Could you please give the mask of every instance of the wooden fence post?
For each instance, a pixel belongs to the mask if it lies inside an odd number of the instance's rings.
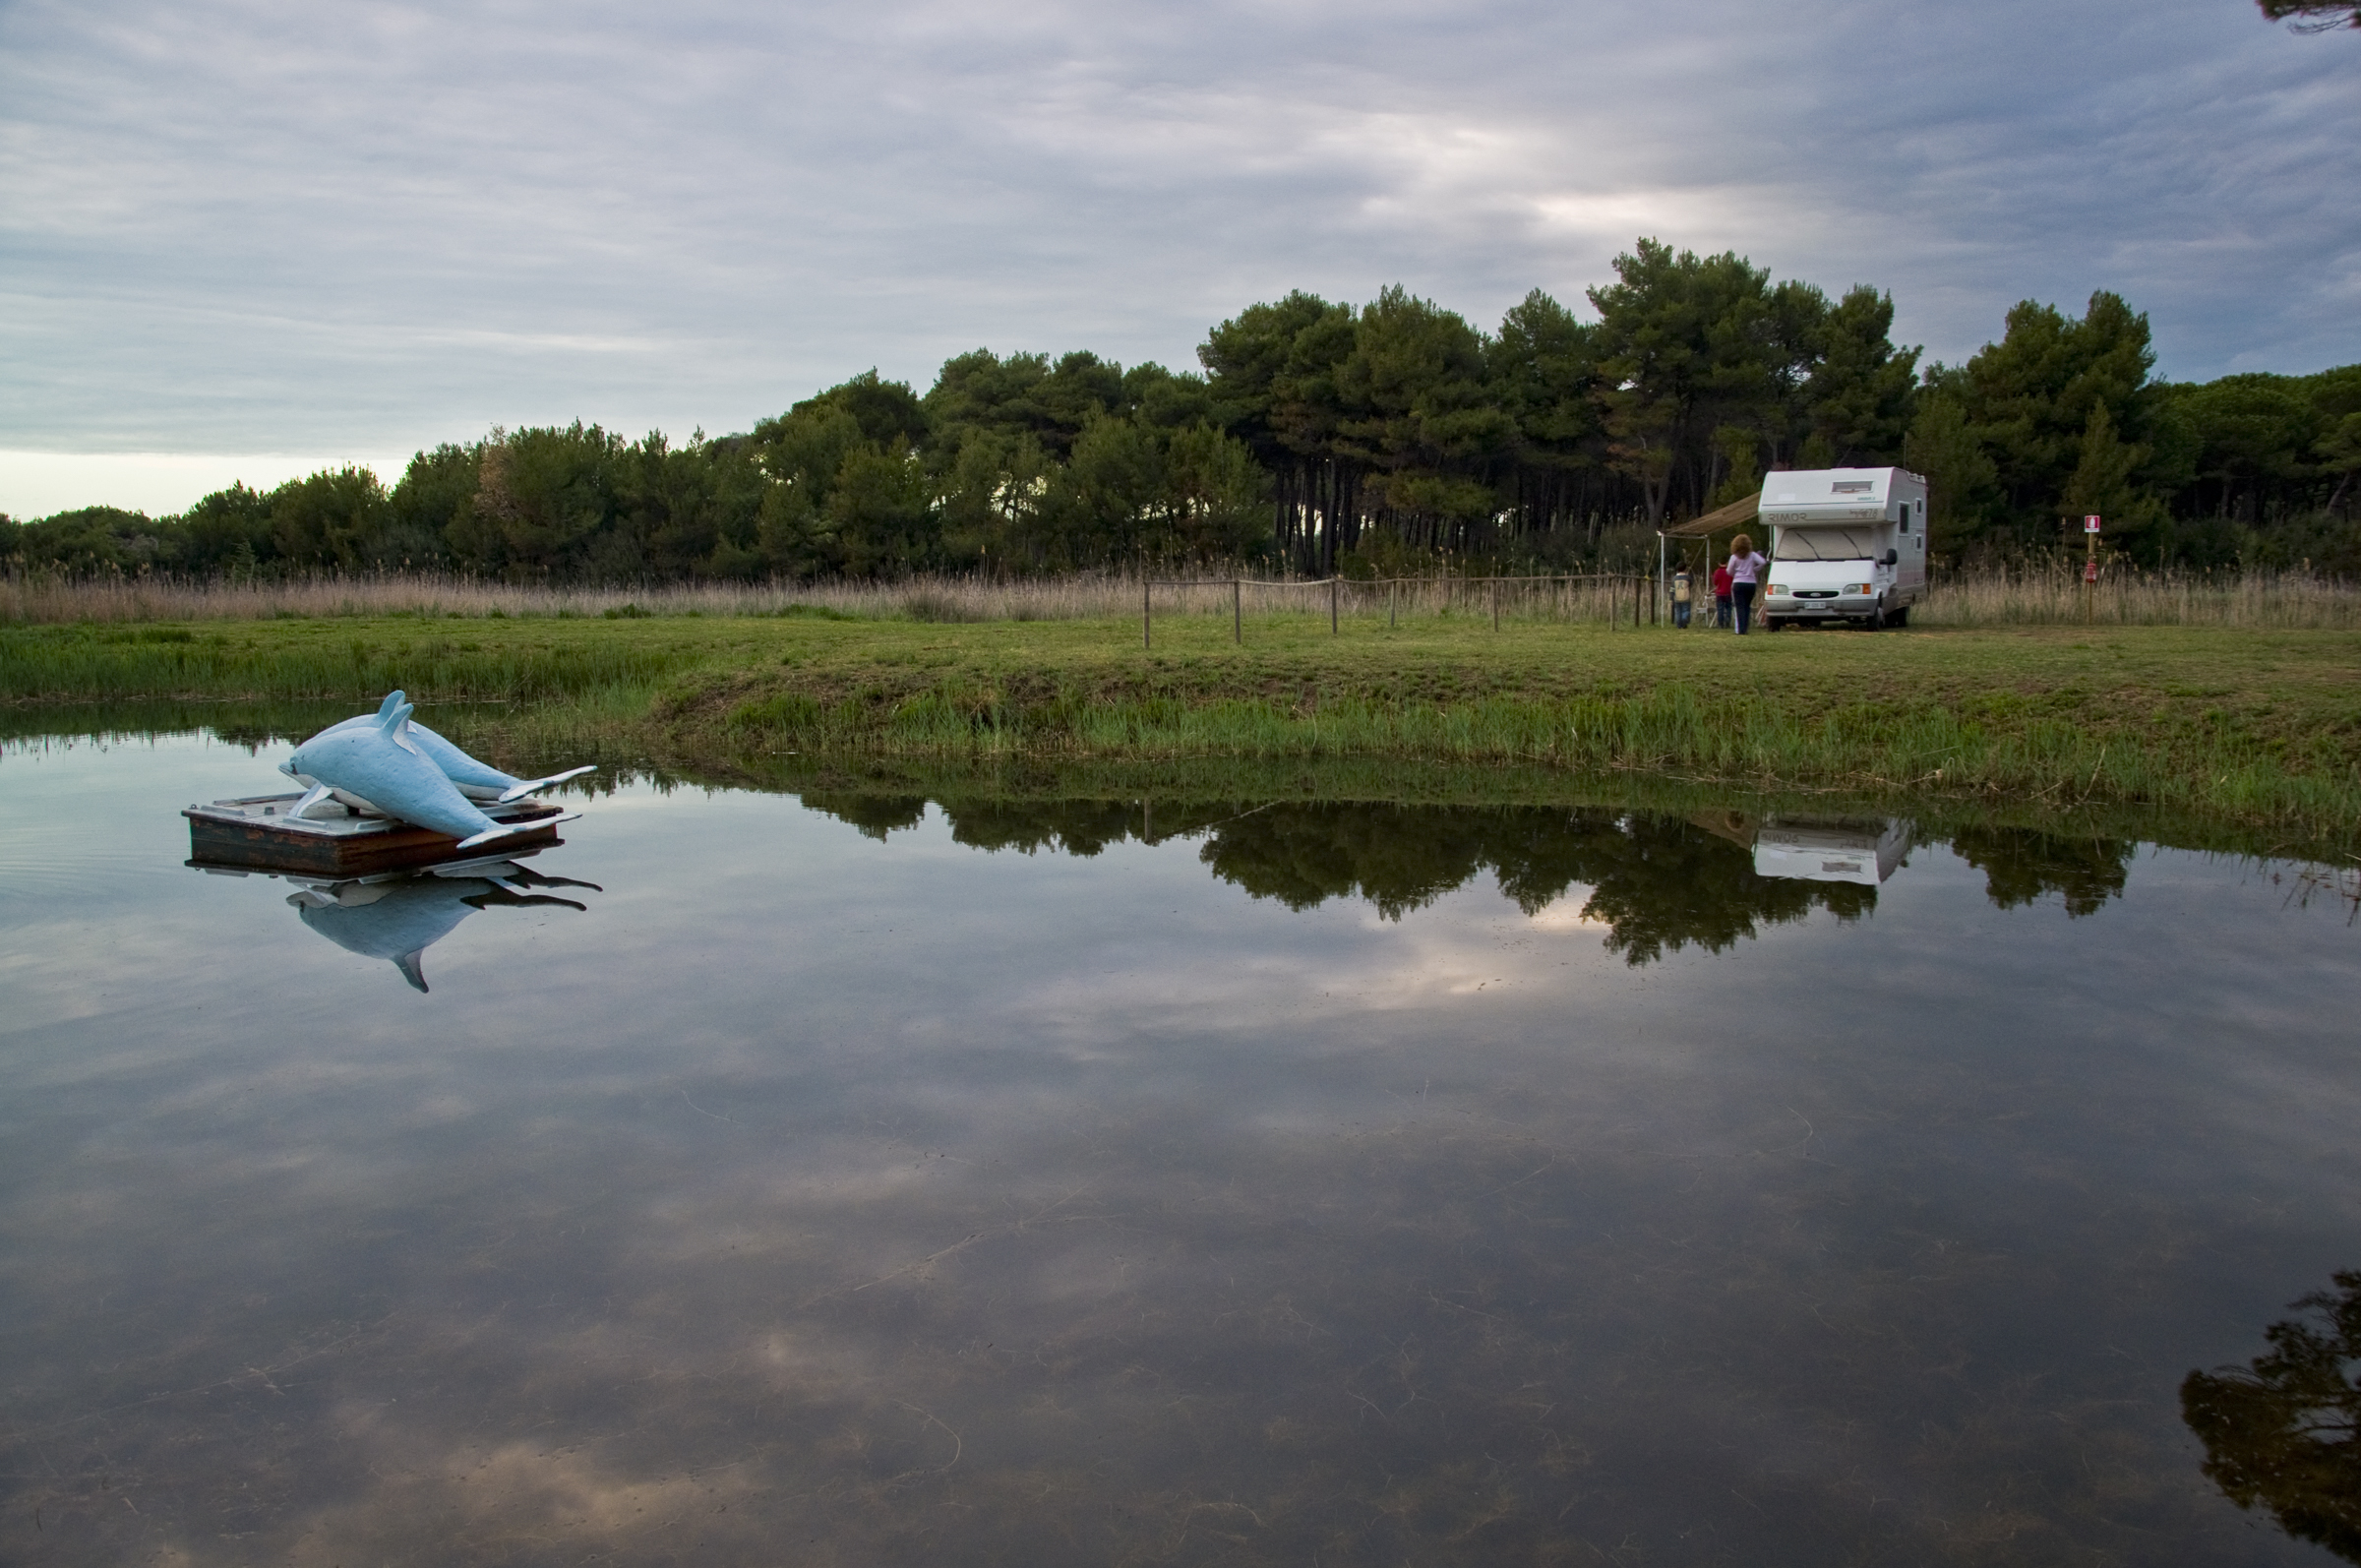
[[[1389,630],[1393,630],[1397,625],[1397,619],[1399,584],[1395,581],[1389,581]]]
[[[1234,643],[1242,646],[1242,589],[1241,579],[1234,577],[1233,582],[1234,606]]]
[[[1331,603],[1331,626],[1332,635],[1338,634],[1339,599],[1339,579],[1333,575],[1329,580]]]
[[[1490,583],[1490,603],[1492,630],[1497,633],[1500,624],[1499,591],[1499,582],[1497,578],[1493,578]]]
[[[1151,610],[1150,599],[1152,588],[1151,579],[1143,573],[1143,649],[1152,649]]]

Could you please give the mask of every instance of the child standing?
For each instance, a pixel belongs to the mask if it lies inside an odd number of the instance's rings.
[[[1730,568],[1726,563],[1716,569],[1711,581],[1716,602],[1716,615],[1715,626],[1719,629],[1729,629],[1732,624],[1732,597],[1733,579]]]
[[[1691,576],[1685,569],[1675,572],[1672,580],[1672,616],[1674,629],[1687,629],[1691,620],[1692,594]]]

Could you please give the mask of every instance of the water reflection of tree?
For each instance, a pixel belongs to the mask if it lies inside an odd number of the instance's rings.
[[[1535,915],[1578,884],[1592,889],[1583,916],[1608,925],[1607,945],[1636,965],[1690,944],[1721,951],[1765,925],[1800,919],[1814,908],[1827,908],[1849,920],[1874,907],[1875,888],[1758,877],[1749,848],[1711,828],[1682,818],[1595,809],[1466,809],[1351,805],[1280,805],[1214,828],[1201,855],[1217,874],[1254,894],[1303,909],[1330,898],[1359,895],[1397,920],[1487,871],[1525,913]]]
[[[988,850],[1014,849],[1029,853],[1051,847],[1076,856],[1091,857],[1143,831],[1143,811],[1136,803],[1114,801],[1041,802],[986,801],[961,804],[949,812],[955,842]]]
[[[1964,830],[1952,837],[1953,852],[1985,874],[1988,897],[2002,910],[2033,902],[2052,891],[2062,895],[2070,919],[2095,914],[2109,899],[2122,895],[2135,845],[2121,840],[2058,837],[2024,828],[1993,827]]]
[[[1608,927],[1607,945],[1637,965],[1691,945],[1721,952],[1768,926],[1800,920],[1817,908],[1853,921],[1876,908],[1875,886],[1760,876],[1754,870],[1755,817],[1735,811],[1673,815],[1596,808],[1405,806],[1381,803],[1056,801],[982,798],[943,802],[955,841],[978,848],[1093,855],[1128,839],[1203,835],[1201,857],[1216,874],[1253,894],[1302,911],[1336,898],[1362,897],[1395,921],[1488,872],[1526,914],[1537,913],[1578,885],[1590,889],[1582,914]],[[2058,892],[2073,916],[2090,915],[2122,891],[2133,845],[2119,840],[2057,837],[2020,828],[1974,828],[1953,836],[1954,849],[1985,874],[1988,895],[2003,909]],[[927,801],[921,796],[814,792],[803,800],[879,838],[923,821]]]
[[[805,806],[829,814],[859,829],[864,835],[882,841],[890,832],[915,827],[923,821],[929,801],[925,796],[878,795],[831,792],[810,792],[800,798]]]
[[[2266,1333],[2271,1349],[2246,1366],[2190,1373],[2180,1388],[2184,1420],[2207,1448],[2204,1472],[2242,1510],[2264,1505],[2289,1535],[2324,1546],[2349,1561],[2361,1562],[2361,1389],[2348,1369],[2361,1360],[2361,1270],[2332,1275],[2335,1291],[2312,1294],[2291,1305],[2304,1316],[2275,1323]]]
[[[1636,966],[1692,943],[1717,953],[1755,934],[1758,927],[1801,920],[1814,908],[1825,908],[1844,921],[1856,920],[1875,909],[1877,888],[1848,882],[1819,882],[1756,875],[1752,853],[1689,822],[1658,817],[1633,820],[1622,845],[1602,841],[1600,858],[1582,878],[1594,887],[1584,913],[1612,927],[1606,944]]]

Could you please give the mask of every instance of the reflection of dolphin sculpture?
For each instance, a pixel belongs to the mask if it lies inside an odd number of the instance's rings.
[[[596,769],[594,763],[533,780],[521,780],[481,761],[412,718],[406,732],[422,754],[435,763],[461,793],[470,800],[509,804],[540,789]],[[388,714],[405,701],[405,694],[397,689],[387,696],[375,716],[364,715],[341,721],[323,734],[381,723]],[[314,782],[298,772],[292,763],[281,763],[281,770],[307,783]]]
[[[539,822],[498,823],[469,801],[409,734],[411,706],[395,693],[375,717],[331,727],[303,744],[284,767],[296,777],[315,780],[311,793],[288,814],[298,815],[331,794],[361,802],[385,815],[451,835],[468,849],[511,834],[535,830]]]
[[[515,889],[533,885],[597,887],[593,883],[538,875],[512,862],[475,863],[466,868],[475,874],[454,875],[441,873],[382,881],[352,881],[326,888],[305,888],[288,896],[306,926],[352,953],[392,960],[415,990],[428,991],[421,963],[423,951],[476,910],[494,906],[560,906],[583,911],[586,905],[555,896],[521,893]]]

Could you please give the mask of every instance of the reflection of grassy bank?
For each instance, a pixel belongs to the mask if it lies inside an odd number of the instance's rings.
[[[1439,807],[1607,809],[1687,816],[1908,817],[1930,838],[1947,839],[1961,832],[2027,831],[2059,837],[2146,842],[2201,852],[2347,863],[2348,834],[2320,834],[2197,813],[2104,800],[2058,804],[1999,796],[1863,794],[1839,790],[1756,789],[1643,773],[1585,775],[1530,764],[1458,764],[1412,759],[1354,757],[1300,759],[1194,757],[1163,761],[970,762],[800,754],[712,763],[678,757],[647,770],[658,779],[794,793],[812,804],[936,802],[951,813],[1100,803],[1140,816],[1138,835],[1153,839],[1185,833],[1236,810],[1275,803],[1335,803]],[[602,775],[608,783],[630,777],[627,769]]]
[[[1394,920],[1483,879],[1532,918],[1562,904],[1602,932],[1607,950],[1641,966],[1691,946],[1717,952],[1821,910],[1846,922],[1874,913],[1882,888],[1852,881],[1805,879],[1758,871],[1758,835],[1783,826],[1846,826],[1874,841],[1889,824],[1828,796],[1756,801],[1633,780],[1619,793],[1538,770],[1418,770],[1380,782],[1321,764],[1279,774],[1246,762],[1232,776],[1006,772],[806,766],[735,780],[793,791],[804,804],[880,840],[920,826],[937,811],[954,842],[979,850],[1095,856],[1126,842],[1189,841],[1214,876],[1300,911],[1337,899],[1361,900]],[[2215,823],[2179,824],[2121,810],[2045,814],[1989,803],[1939,802],[1910,815],[1912,848],[1943,847],[1982,874],[1986,897],[1999,909],[2055,900],[2071,918],[2095,915],[2125,893],[2133,861],[2155,843],[2239,857],[2294,903],[2351,917],[2361,886],[2347,859],[2310,865],[2286,843]],[[1353,793],[1377,782],[1391,793]]]
[[[756,773],[791,754],[843,765],[1139,769],[1143,782],[1207,768],[1235,778],[1241,765],[1367,772],[1375,789],[1405,770],[1477,769],[1492,789],[1563,788],[1574,774],[1727,793],[1829,792],[1858,801],[2016,802],[2040,809],[2106,807],[2331,842],[2361,822],[2361,635],[2146,629],[1725,637],[1528,624],[1493,633],[1483,616],[1389,629],[1372,620],[1330,637],[1324,617],[1265,619],[1240,650],[1218,617],[1173,617],[1143,652],[1134,626],[1106,622],[937,625],[776,619],[265,622],[186,628],[39,627],[0,631],[0,690],[18,733],[74,726],[25,704],[366,701],[398,683],[425,700],[502,704],[445,710],[441,722],[511,757],[575,753]]]

